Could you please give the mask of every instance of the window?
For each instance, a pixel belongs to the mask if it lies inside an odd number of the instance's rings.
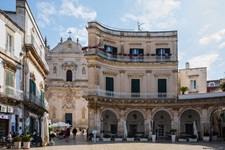
[[[156,56],[157,54],[156,60],[159,61],[169,61],[170,57],[169,54],[170,56],[170,49],[168,48],[157,48],[156,51]]]
[[[106,95],[109,96],[113,96],[114,86],[114,79],[111,77],[106,77]]]
[[[82,74],[86,74],[86,70],[84,66],[82,69]]]
[[[30,98],[31,100],[35,100],[36,98],[35,99],[36,93],[36,85],[34,81],[30,79]]]
[[[140,61],[138,60],[143,59],[143,58],[144,57],[139,55],[142,54],[143,56],[144,51],[143,49],[136,49],[132,48],[131,50],[130,48],[130,54],[132,54],[131,59],[133,60]]]
[[[66,74],[67,75],[66,78],[67,76],[66,81],[71,81],[72,83],[72,71],[70,70],[68,70]]]
[[[12,45],[13,47],[12,36],[10,34],[8,34],[7,39],[7,48],[8,52],[12,53],[12,48],[13,50]]]
[[[112,46],[106,45],[104,47],[106,51],[106,56],[111,57],[117,57],[117,48]]]
[[[166,97],[167,89],[166,79],[158,79],[158,97]]]
[[[10,71],[6,70],[6,94],[14,95],[14,73]]]
[[[140,97],[140,79],[131,79],[131,96],[134,97]]]
[[[190,90],[191,92],[195,92],[196,90],[196,80],[191,80],[190,83]]]
[[[56,74],[57,73],[57,69],[55,65],[53,68],[53,73]]]

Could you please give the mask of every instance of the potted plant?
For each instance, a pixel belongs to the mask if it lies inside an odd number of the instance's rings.
[[[22,138],[18,136],[13,138],[14,145],[14,149],[20,149],[21,148],[21,144]]]
[[[148,135],[144,136],[142,136],[140,137],[140,141],[144,142],[148,141]]]
[[[218,133],[217,132],[213,132],[212,139],[213,141],[217,140],[217,137]]]
[[[208,142],[210,138],[210,134],[208,132],[204,132],[203,138],[203,142],[204,141]]]
[[[123,136],[119,135],[116,135],[115,137],[115,141],[122,141],[123,140]]]
[[[126,139],[128,141],[134,141],[134,136],[133,136],[130,134],[129,133]]]
[[[170,132],[171,132],[171,136],[172,142],[175,142],[176,141],[176,137],[175,132],[178,130],[174,129],[171,129]]]
[[[152,142],[156,142],[156,130],[152,130]]]
[[[190,142],[197,142],[197,136],[195,135],[191,135],[189,139]]]
[[[184,136],[179,136],[178,139],[179,142],[186,142],[187,140],[188,139]]]
[[[96,142],[98,142],[100,138],[100,136],[98,135],[96,135]],[[92,141],[94,142],[94,137],[92,137]]]
[[[111,141],[111,136],[108,134],[104,134],[103,139],[104,142],[108,142]]]
[[[181,87],[180,90],[182,93],[183,94],[185,94],[186,91],[189,91],[189,88],[185,86],[183,87]]]
[[[26,136],[24,137],[22,137],[23,147],[25,149],[30,149],[30,137]]]

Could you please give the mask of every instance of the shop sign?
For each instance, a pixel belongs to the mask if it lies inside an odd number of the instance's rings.
[[[7,106],[3,105],[0,105],[0,110],[1,112],[5,112],[6,114],[7,110]]]
[[[8,113],[13,113],[13,107],[9,106],[8,107]]]

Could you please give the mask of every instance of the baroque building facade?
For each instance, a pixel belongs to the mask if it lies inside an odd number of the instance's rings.
[[[72,38],[68,38],[65,42],[61,42],[54,48],[47,53],[47,61],[50,68],[50,72],[46,80],[48,89],[47,87],[46,97],[49,103],[49,114],[50,114],[49,118],[52,123],[59,122],[59,121],[68,123],[72,125],[72,126],[81,127],[87,128],[88,122],[88,113],[87,102],[82,96],[82,91],[87,88],[87,78],[88,76],[87,61],[84,56],[81,45],[77,42],[72,41]]]
[[[5,131],[6,132],[12,131],[10,132],[16,131],[20,134],[28,132],[33,132],[35,128],[40,135],[41,133],[41,128],[44,126],[41,126],[43,114],[47,112],[48,106],[48,101],[44,98],[45,86],[45,79],[49,71],[49,69],[45,59],[45,52],[48,48],[43,38],[26,0],[16,0],[16,11],[1,11],[1,19],[0,23],[1,31],[0,38],[1,36],[1,45],[0,43],[1,51],[0,58],[1,66],[0,64],[1,71],[0,80],[1,88],[0,103],[4,103],[5,105],[13,107],[12,111],[12,115],[8,115],[10,119],[6,126],[8,126]],[[5,133],[4,137],[6,135],[9,133]]]
[[[83,48],[88,64],[88,89],[83,92],[83,96],[88,102],[88,120],[89,133],[96,129],[98,134],[102,133],[127,135],[130,134],[135,136],[146,135],[151,136],[153,130],[157,130],[157,134],[158,138],[166,138],[171,129],[177,129],[176,135],[190,135],[194,133],[193,124],[195,124],[200,136],[206,131],[213,130],[219,132],[222,136],[222,127],[212,123],[213,114],[217,110],[221,110],[221,107],[225,105],[225,93],[213,94],[193,94],[179,95],[178,64],[178,50],[177,46],[178,42],[177,31],[161,31],[157,32],[139,31],[129,31],[115,30],[104,26],[97,22],[88,22],[87,30],[88,32],[88,46]],[[204,86],[206,91],[206,80]]]

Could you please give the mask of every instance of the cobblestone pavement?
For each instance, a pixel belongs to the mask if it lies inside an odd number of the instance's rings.
[[[139,141],[133,142],[124,142],[126,141],[120,142],[113,142],[115,141],[109,142],[97,142],[95,143],[90,141],[86,142],[86,135],[82,136],[79,132],[76,139],[72,139],[72,136],[70,137],[69,142],[66,142],[65,139],[55,139],[55,146],[39,147],[31,147],[31,150],[152,150],[182,150],[225,150],[225,142],[199,142],[195,143],[185,142],[178,142],[172,143],[169,141],[158,141],[155,143],[150,142],[152,141],[144,142],[137,142]]]

